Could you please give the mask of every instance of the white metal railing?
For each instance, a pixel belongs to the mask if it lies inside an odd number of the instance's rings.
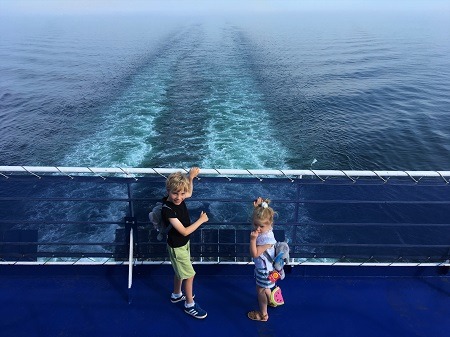
[[[256,170],[230,169],[201,169],[201,176],[219,177],[238,176],[261,178],[266,176],[293,179],[299,179],[303,177],[314,177],[322,180],[331,177],[346,177],[352,179],[359,177],[370,177],[379,178],[385,181],[391,177],[401,177],[410,178],[416,181],[423,177],[432,177],[442,179],[448,184],[450,176],[450,171],[378,171],[338,170],[266,170],[262,169]],[[0,166],[0,179],[7,179],[10,175],[19,174],[32,175],[38,177],[43,174],[72,176],[77,174],[98,175],[117,175],[137,178],[133,175],[158,175],[162,176],[179,171],[186,172],[190,169],[176,168],[107,168],[85,167],[52,167],[30,166]],[[0,261],[0,264],[62,264],[75,265],[108,264],[120,265],[124,264],[129,266],[129,287],[131,287],[132,273],[132,264],[167,264],[167,261],[145,261],[133,260],[133,235],[131,232],[130,239],[129,261],[115,261],[111,259],[97,259],[81,258],[74,261],[56,261],[49,259],[32,262],[24,261]],[[319,262],[314,259],[292,259],[290,265],[356,265],[367,266],[371,265],[382,266],[386,265],[393,266],[411,265],[416,266],[450,266],[449,260],[437,263],[407,263],[399,261],[393,262],[374,262],[370,260],[363,262],[346,262],[329,259],[329,262],[323,259]],[[224,261],[220,262],[193,262],[201,264],[247,264],[251,262],[233,262]]]
[[[450,267],[450,260],[437,263],[429,262],[350,262],[328,261],[324,259],[321,261],[312,261],[308,259],[296,259],[298,258],[289,260],[289,265],[294,267],[297,266],[355,266],[368,267],[366,266],[381,267],[400,267],[404,266],[413,267]],[[89,266],[94,265],[99,266],[103,265],[108,266],[120,266],[127,265],[129,268],[128,280],[129,279],[128,287],[131,288],[132,270],[130,274],[130,268],[137,265],[170,265],[170,261],[156,261],[132,260],[132,262],[128,261],[109,261],[105,262],[97,261],[78,260],[76,263],[67,261],[52,261],[48,262],[40,261],[0,261],[0,265],[28,265],[32,266],[41,265],[53,265],[76,266]],[[193,265],[250,265],[254,262],[214,261],[193,261]]]
[[[325,177],[346,177],[350,179],[360,177],[377,177],[383,180],[390,177],[408,177],[416,181],[416,178],[429,177],[439,177],[449,184],[450,171],[391,171],[387,170],[383,171],[355,170],[292,170],[256,169],[202,169],[200,174],[208,176],[252,176],[258,178],[263,176],[282,177],[290,177],[301,178],[305,176],[315,177],[322,179]],[[161,175],[170,174],[179,171],[187,172],[189,169],[181,168],[147,168],[97,167],[72,167],[28,166],[0,166],[0,173],[3,177],[8,178],[7,174],[15,173],[28,174],[38,176],[45,173],[69,175],[72,174],[93,174],[97,175],[106,174],[116,174],[128,176],[141,175]]]
[[[129,249],[129,254],[128,269],[129,271],[128,276],[128,289],[130,289],[132,285],[133,267],[134,247],[133,228],[130,228],[130,232]]]

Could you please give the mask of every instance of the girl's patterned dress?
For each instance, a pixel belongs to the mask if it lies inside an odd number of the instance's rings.
[[[255,272],[256,284],[261,287],[270,289],[276,285],[272,282],[268,279],[269,272],[273,270],[272,262],[271,264],[263,253],[260,256],[253,259],[255,266]],[[259,235],[256,240],[256,246],[270,244],[274,245],[276,242],[273,231],[271,230],[266,232]],[[273,246],[267,249],[267,253],[272,257],[274,256],[275,250]]]

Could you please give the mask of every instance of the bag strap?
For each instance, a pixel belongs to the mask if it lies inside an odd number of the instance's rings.
[[[167,226],[163,232],[166,233],[168,233],[173,226],[172,225],[169,220],[169,225]],[[161,213],[162,212],[162,208],[165,207],[173,211],[175,214],[176,216],[176,212],[169,207],[169,206],[164,203],[163,204],[161,209]],[[162,214],[161,215],[161,221],[164,221],[164,219],[162,219]]]
[[[274,262],[274,260],[267,251],[268,250],[264,251],[263,255],[264,253],[264,255],[271,264],[275,263]]]

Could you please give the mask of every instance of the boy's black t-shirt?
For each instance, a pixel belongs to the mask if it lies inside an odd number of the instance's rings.
[[[162,218],[166,226],[170,225],[169,218],[178,218],[185,228],[191,225],[189,213],[185,202],[183,201],[180,205],[176,205],[165,198],[164,197],[163,201],[170,209],[166,207],[162,207]],[[177,231],[173,226],[168,233],[167,242],[170,247],[175,248],[183,246],[187,244],[190,238],[190,235],[184,236]]]

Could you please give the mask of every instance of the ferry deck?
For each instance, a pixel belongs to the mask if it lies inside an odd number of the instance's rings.
[[[89,176],[62,175],[23,168],[27,172],[11,173],[3,167],[0,192],[0,234],[0,277],[2,312],[0,326],[3,336],[315,336],[447,336],[450,329],[450,279],[449,275],[450,227],[448,219],[450,207],[448,177],[440,172],[434,177],[421,178],[409,173],[397,178],[362,179],[345,172],[348,176],[329,179],[331,175],[314,172],[314,177],[262,177],[261,171],[251,177],[204,177],[196,183],[197,196],[188,204],[193,213],[206,207],[211,215],[209,224],[192,237],[192,256],[197,273],[194,284],[195,300],[209,313],[205,319],[199,320],[184,314],[182,302],[173,305],[169,300],[173,278],[173,273],[165,252],[164,243],[158,240],[146,217],[149,205],[156,202],[164,183],[163,171],[152,177],[107,177],[91,169]],[[269,310],[269,322],[257,322],[247,319],[246,312],[257,309],[253,268],[248,256],[248,218],[233,218],[252,201],[241,194],[234,196],[229,192],[243,185],[248,192],[272,196],[273,205],[280,213],[275,232],[277,239],[288,241],[291,249],[289,265],[285,267],[286,278],[278,283],[282,290],[285,304]],[[43,206],[70,209],[76,204],[88,209],[93,202],[99,209],[110,203],[124,204],[126,210],[124,218],[65,218],[55,211],[56,217],[36,218],[36,214],[25,210]],[[113,241],[85,236],[77,241],[68,234],[52,241],[41,233],[48,228],[93,226],[104,226],[112,222],[116,223]],[[128,196],[110,197],[105,191],[122,185]],[[231,210],[225,221],[219,216],[223,203]]]

